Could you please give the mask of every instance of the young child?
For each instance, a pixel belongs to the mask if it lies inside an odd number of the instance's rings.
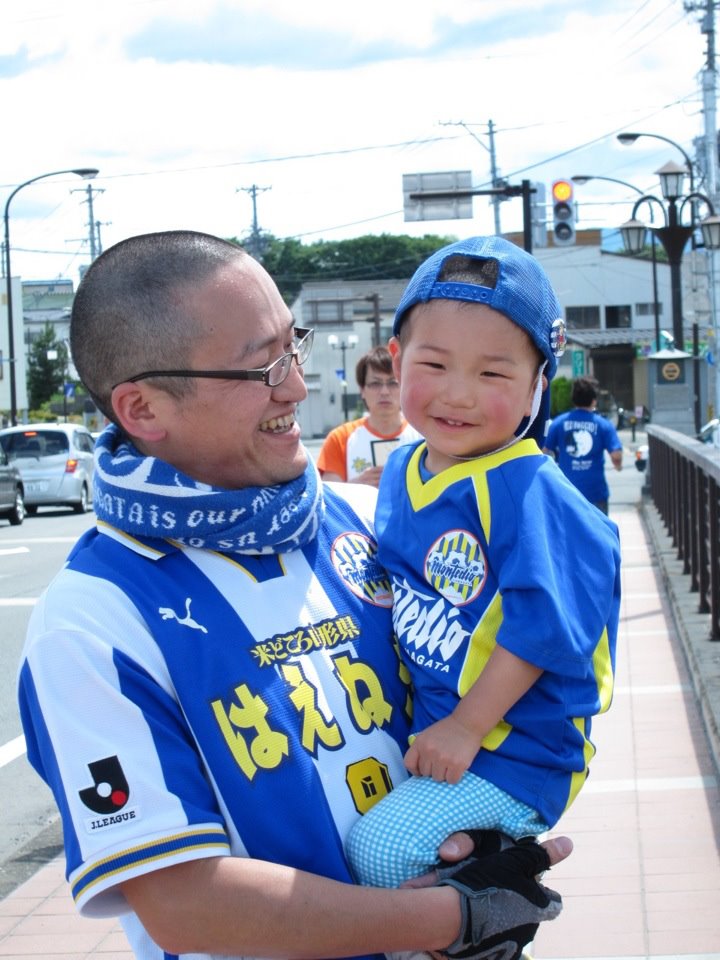
[[[391,887],[432,868],[440,841],[458,828],[498,829],[516,839],[552,828],[583,786],[594,749],[590,739],[591,717],[609,708],[612,692],[620,593],[619,546],[616,526],[589,503],[540,449],[549,410],[548,388],[566,341],[559,303],[542,268],[534,258],[504,239],[491,237],[463,240],[437,251],[415,272],[398,307],[390,346],[404,414],[426,442],[393,452],[382,476],[376,520],[380,561],[392,576],[394,632],[413,687],[413,727],[405,764],[412,775],[361,818],[349,836],[348,856],[361,883]]]

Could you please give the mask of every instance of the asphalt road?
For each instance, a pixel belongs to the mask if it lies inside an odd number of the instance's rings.
[[[34,603],[61,566],[70,548],[84,530],[94,523],[94,514],[76,515],[65,509],[41,508],[37,516],[27,518],[20,527],[12,527],[5,521],[0,521],[0,681],[0,898],[29,876],[61,847],[57,812],[51,793],[27,762],[17,706],[15,689],[17,669],[28,622]]]

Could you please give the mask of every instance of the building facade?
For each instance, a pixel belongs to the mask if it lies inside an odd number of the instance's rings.
[[[568,347],[556,374],[571,379],[582,374],[596,376],[601,388],[613,396],[618,406],[630,411],[644,407],[650,410],[649,356],[672,345],[672,306],[670,268],[665,261],[657,258],[655,272],[650,259],[629,257],[603,248],[600,231],[578,231],[578,243],[570,247],[543,247],[533,251],[547,272],[560,300],[568,331]],[[315,346],[305,368],[309,395],[300,415],[305,436],[322,436],[344,419],[344,399],[352,416],[361,415],[362,409],[354,374],[356,359],[376,342],[386,343],[390,335],[394,313],[409,278],[381,281],[317,281],[304,285],[292,309],[299,325],[315,327]],[[702,373],[700,407],[703,423],[714,415],[715,338],[709,292],[708,262],[703,251],[688,252],[683,261],[683,303],[685,343],[677,347],[693,354]],[[522,237],[510,236],[515,242],[522,243]],[[335,347],[327,339],[336,338]]]

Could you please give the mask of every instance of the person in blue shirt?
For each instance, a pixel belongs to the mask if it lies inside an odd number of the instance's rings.
[[[590,505],[541,450],[549,408],[547,388],[566,340],[558,299],[537,259],[500,237],[473,237],[440,249],[416,270],[397,308],[390,345],[404,414],[426,441],[393,451],[382,474],[376,517],[378,559],[391,578],[395,637],[412,685],[413,716],[405,765],[412,775],[362,816],[349,832],[347,851],[358,880],[373,886],[396,886],[428,870],[439,837],[456,828],[496,829],[513,838],[538,835],[553,827],[584,785],[595,749],[590,738],[592,718],[609,707],[612,695],[620,596],[620,559],[617,526]]]
[[[605,450],[609,453],[613,467],[618,471],[622,469],[622,445],[615,428],[609,420],[596,412],[598,389],[597,381],[588,377],[579,377],[573,381],[572,398],[574,409],[558,416],[552,420],[543,452],[554,456],[561,470],[589,501],[604,513],[608,513],[609,488],[605,475]]]
[[[561,903],[533,878],[570,850],[527,845],[477,853],[419,890],[372,890],[355,885],[344,853],[344,838],[361,812],[406,778],[401,755],[407,740],[407,689],[392,642],[390,582],[377,561],[373,521],[377,491],[358,484],[323,484],[301,441],[297,407],[308,397],[301,366],[310,354],[314,332],[299,327],[266,270],[237,244],[193,231],[171,231],[128,238],[103,253],[88,270],[73,301],[71,349],[78,373],[110,424],[96,443],[95,527],[84,534],[33,611],[20,668],[18,693],[29,761],[53,790],[62,817],[69,886],[77,908],[86,916],[119,915],[135,955],[143,960],[234,958],[375,958],[387,951],[430,949],[466,959],[483,953],[489,931],[497,943],[525,944],[538,922],[557,916]],[[469,854],[465,838],[450,838],[443,859]]]

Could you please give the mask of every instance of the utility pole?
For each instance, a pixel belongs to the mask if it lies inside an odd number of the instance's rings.
[[[379,302],[381,298],[378,293],[374,293],[367,296],[367,300],[372,303],[373,307],[372,321],[373,325],[373,346],[376,347],[381,345],[381,337],[380,332],[381,318]]]
[[[71,192],[83,192],[87,194],[87,198],[85,202],[88,204],[88,210],[89,218],[87,224],[91,263],[97,257],[98,253],[96,242],[96,223],[94,219],[93,200],[93,194],[105,192],[103,188],[94,188],[89,182],[86,188],[72,190]]]
[[[686,13],[700,13],[701,32],[707,37],[706,60],[701,76],[702,80],[704,135],[702,141],[702,167],[704,174],[706,191],[716,209],[720,206],[720,193],[718,189],[718,141],[716,107],[716,89],[717,85],[716,62],[715,22],[714,17],[717,0],[685,0],[684,7]],[[718,308],[719,295],[718,284],[717,254],[709,250],[708,258],[711,319],[714,335],[716,362],[713,369],[715,380],[715,391],[713,407],[713,414],[716,418],[720,413],[720,373],[717,366],[720,337],[720,318]],[[716,431],[715,443],[720,448],[720,431]]]
[[[97,248],[97,255],[99,256],[102,254],[103,250],[101,238],[101,227],[107,225],[111,225],[112,222],[108,221],[102,222],[98,220],[95,223],[96,236]]]
[[[489,146],[484,143],[464,121],[446,122],[440,125],[453,125],[460,126],[476,140],[490,155],[490,164],[491,184],[493,188],[502,188],[508,184],[499,175],[497,167],[494,134],[495,130],[493,121],[488,119],[488,136]],[[492,193],[492,200],[494,219],[494,229],[495,235],[501,235],[500,206],[504,198],[501,193]]]
[[[250,194],[252,201],[252,227],[249,239],[246,245],[249,253],[261,263],[264,250],[265,242],[258,225],[257,208],[257,193],[272,189],[269,187],[259,187],[255,184],[249,187],[236,188],[236,192],[245,192]]]

